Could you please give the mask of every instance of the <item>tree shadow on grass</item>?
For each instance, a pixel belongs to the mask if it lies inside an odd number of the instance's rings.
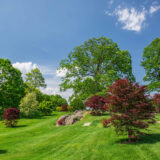
[[[4,154],[8,151],[6,150],[1,150],[0,148],[0,154]]]
[[[134,141],[129,143],[127,138],[121,139],[115,142],[119,143],[126,144],[128,144],[126,143],[134,145],[147,144],[152,144],[160,142],[160,133],[152,133],[154,134],[149,134],[141,136],[139,141]]]
[[[18,126],[14,126],[13,128],[17,128],[26,127],[28,125],[16,125]]]

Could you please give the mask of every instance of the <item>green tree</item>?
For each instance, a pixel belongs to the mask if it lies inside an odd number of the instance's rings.
[[[160,38],[157,38],[153,40],[148,46],[144,48],[143,55],[143,59],[141,63],[141,64],[144,68],[146,73],[145,77],[142,79],[145,81],[149,81],[150,83],[148,85],[148,89],[151,91],[156,91],[160,92]]]
[[[68,58],[61,61],[60,64],[59,71],[67,70],[66,71],[66,75],[62,78],[62,82],[60,85],[60,89],[61,91],[65,91],[70,88],[73,89],[74,94],[72,95],[71,99],[75,97],[80,96],[84,99],[88,98],[89,96],[94,94],[98,92],[102,92],[106,91],[106,87],[110,86],[113,82],[114,81],[119,78],[123,78],[127,76],[130,80],[134,81],[135,79],[132,73],[131,57],[128,51],[124,50],[120,50],[120,49],[117,44],[112,41],[111,39],[107,39],[106,37],[102,37],[100,38],[96,38],[90,39],[79,46],[74,48],[68,56]]]
[[[20,106],[20,114],[21,112],[22,116],[27,117],[29,118],[34,117],[38,115],[38,104],[39,106],[37,99],[35,98],[37,98],[35,93],[33,92],[26,94],[24,98],[22,99],[19,108]]]
[[[2,115],[3,110],[7,108],[17,108],[19,105],[21,99],[24,95],[24,90],[25,86],[22,78],[21,73],[18,69],[14,68],[11,63],[10,60],[6,59],[0,59],[0,115]]]
[[[42,74],[38,68],[34,69],[32,69],[31,72],[27,73],[25,79],[27,80],[25,82],[30,90],[32,90],[32,88],[37,88],[44,87],[45,89],[46,86],[44,76],[43,78]]]

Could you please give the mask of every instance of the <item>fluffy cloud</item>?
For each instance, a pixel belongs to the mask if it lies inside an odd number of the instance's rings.
[[[117,21],[122,24],[122,28],[123,30],[127,30],[131,31],[140,32],[145,25],[146,23],[147,17],[148,19],[150,14],[151,15],[158,11],[160,8],[160,6],[158,2],[156,1],[149,5],[151,7],[146,7],[148,6],[144,3],[142,3],[143,8],[139,9],[129,6],[131,7],[125,7],[129,5],[128,3],[125,3],[125,1],[117,1],[118,5],[116,5],[116,9],[115,7],[111,12],[110,9],[107,9],[109,10],[105,11],[105,14],[109,16],[113,16],[117,17]],[[108,3],[110,4],[111,3],[113,4],[112,0],[110,0]],[[122,5],[123,3],[123,7]],[[109,8],[111,7],[107,7]]]
[[[120,7],[115,10],[115,15],[118,16],[118,21],[123,24],[123,27],[121,27],[125,30],[127,30],[139,32],[141,29],[146,18],[146,12],[144,8],[142,11],[138,11],[134,8],[129,9],[127,8],[121,9]]]
[[[23,63],[19,62],[14,63],[12,64],[14,68],[15,68],[19,69],[22,73],[23,75],[29,72],[33,69],[37,68],[39,66],[36,64],[31,63],[33,62],[21,62]]]
[[[45,79],[47,86],[45,89],[41,89],[42,92],[48,94],[59,94],[63,97],[67,99],[71,96],[73,92],[71,91],[73,90],[68,90],[65,92],[60,92],[59,87],[59,83],[60,85],[61,81],[60,77],[64,76],[66,74],[66,70],[65,69],[63,70],[57,70],[56,67],[50,66],[46,66],[34,64],[31,62],[17,62],[11,65],[14,65],[12,66],[18,69],[22,72],[23,76],[27,73],[31,71],[32,69],[39,68],[43,75]]]
[[[152,14],[156,12],[160,9],[160,5],[152,5],[149,10],[149,13]]]

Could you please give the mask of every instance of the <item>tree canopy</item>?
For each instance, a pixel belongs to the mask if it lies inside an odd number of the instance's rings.
[[[17,108],[19,105],[21,99],[24,95],[24,90],[25,86],[22,78],[21,73],[18,69],[14,68],[11,63],[10,60],[6,59],[0,59],[0,114],[2,114],[3,110],[6,108]]]
[[[160,92],[160,38],[157,38],[153,40],[148,46],[144,48],[143,55],[143,59],[141,63],[141,64],[144,68],[146,72],[146,74],[143,80],[145,81],[149,81],[150,82],[148,86],[148,89],[151,91],[156,91]]]
[[[119,78],[123,78],[127,76],[130,80],[134,81],[135,79],[132,73],[131,56],[129,52],[125,50],[120,50],[120,49],[117,44],[112,41],[111,39],[107,39],[106,37],[102,37],[100,38],[96,38],[90,39],[82,44],[82,45],[75,47],[68,56],[68,58],[61,61],[60,64],[59,70],[65,70],[67,71],[66,75],[62,78],[62,82],[60,85],[60,90],[63,91],[72,88],[74,93],[71,98],[81,95],[83,99],[87,98],[91,95],[96,94],[94,93],[106,91],[106,87],[110,86],[115,80]]]
[[[38,68],[34,68],[36,69],[32,69],[31,72],[27,73],[26,76],[26,81],[25,81],[28,87],[29,86],[31,88],[37,88],[44,87],[45,88],[46,87],[45,80],[42,74]]]

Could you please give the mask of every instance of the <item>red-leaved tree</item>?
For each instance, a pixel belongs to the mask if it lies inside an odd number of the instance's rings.
[[[103,96],[95,95],[87,99],[86,103],[85,101],[85,106],[88,107],[90,107],[92,109],[91,114],[94,115],[102,115],[105,110],[105,105],[104,107],[105,103],[105,98]]]
[[[153,101],[154,106],[155,104],[156,111],[160,113],[160,94],[155,94],[152,99]]]
[[[112,86],[109,87],[107,96],[105,100],[107,108],[108,106],[111,113],[111,117],[110,121],[113,126],[115,127],[115,131],[119,134],[125,134],[125,132],[128,136],[128,140],[130,141],[133,139],[139,139],[139,136],[144,133],[140,130],[148,128],[149,124],[155,122],[154,117],[155,108],[152,105],[150,98],[149,100],[149,95],[146,94],[147,90],[147,86],[141,86],[140,87],[138,83],[131,83],[129,80],[125,79],[120,79],[116,81],[115,81]]]
[[[8,127],[12,127],[16,126],[16,125],[18,121],[17,120],[19,119],[20,113],[18,109],[14,108],[9,108],[5,110],[3,116],[3,120],[4,118],[3,123]]]

